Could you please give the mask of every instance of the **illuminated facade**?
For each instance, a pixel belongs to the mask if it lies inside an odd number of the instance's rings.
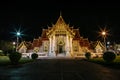
[[[25,41],[20,44],[18,48],[18,51],[22,53],[36,53],[42,56],[59,57],[74,57],[82,55],[84,55],[85,52],[89,51],[89,49],[90,45],[88,39],[86,38],[85,40],[84,38],[80,36],[79,31],[79,29],[74,29],[74,28],[69,26],[69,24],[66,24],[61,15],[60,16],[57,21],[54,25],[51,26],[53,27],[48,27],[48,29],[43,29],[41,36],[41,37],[37,38],[39,39],[34,39],[33,42],[25,42]]]

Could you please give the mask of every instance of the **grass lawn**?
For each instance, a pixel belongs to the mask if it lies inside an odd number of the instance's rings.
[[[120,56],[117,56],[115,60],[111,63],[107,63],[102,59],[104,58],[93,58],[88,61],[92,62],[96,63],[101,64],[108,67],[118,69],[120,69]]]
[[[6,66],[11,64],[10,60],[9,60],[8,56],[0,56],[0,66]],[[29,63],[27,62],[32,62],[34,60],[26,58],[21,58],[19,62],[20,64]]]

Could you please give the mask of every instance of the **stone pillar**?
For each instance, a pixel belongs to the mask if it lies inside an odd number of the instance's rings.
[[[66,39],[66,56],[69,57],[70,57],[70,53],[69,50],[70,50],[69,47],[70,49],[69,44],[69,39],[67,34]]]
[[[74,57],[72,46],[72,37],[70,37],[70,52]]]
[[[55,36],[53,36],[52,42],[53,40],[52,47],[53,56],[55,56]]]
[[[53,54],[53,44],[54,46],[53,41],[53,37],[52,35],[51,40],[52,44],[51,42],[51,49]]]
[[[49,48],[49,56],[51,56],[51,38],[50,36],[49,41],[50,41]]]
[[[51,44],[50,48],[51,46],[50,50],[51,48],[50,56],[53,57],[55,56],[54,51],[54,42],[53,37],[50,38],[51,42],[50,40]]]
[[[69,39],[69,51],[71,54],[71,36]]]

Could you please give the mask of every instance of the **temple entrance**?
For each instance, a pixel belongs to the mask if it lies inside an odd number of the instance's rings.
[[[63,53],[63,46],[61,45],[59,45],[58,53]]]
[[[60,41],[57,46],[57,51],[56,56],[65,56],[65,45],[63,41]]]

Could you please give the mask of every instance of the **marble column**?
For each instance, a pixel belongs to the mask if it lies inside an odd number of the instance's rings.
[[[51,38],[51,47],[50,45],[51,49],[50,47],[51,51],[50,56],[53,57],[54,57],[54,44],[53,35]]]
[[[55,56],[55,36],[53,36],[53,37],[52,41],[53,39],[52,48],[53,56]]]
[[[70,53],[73,54],[72,43],[72,37],[70,37]]]
[[[66,39],[66,50],[67,48],[66,52],[66,56],[69,57],[70,57],[70,56],[69,49],[70,51],[69,47],[70,49],[69,44],[69,38],[67,34]]]
[[[50,36],[49,41],[50,41],[49,46],[49,56],[51,56],[51,38]]]

